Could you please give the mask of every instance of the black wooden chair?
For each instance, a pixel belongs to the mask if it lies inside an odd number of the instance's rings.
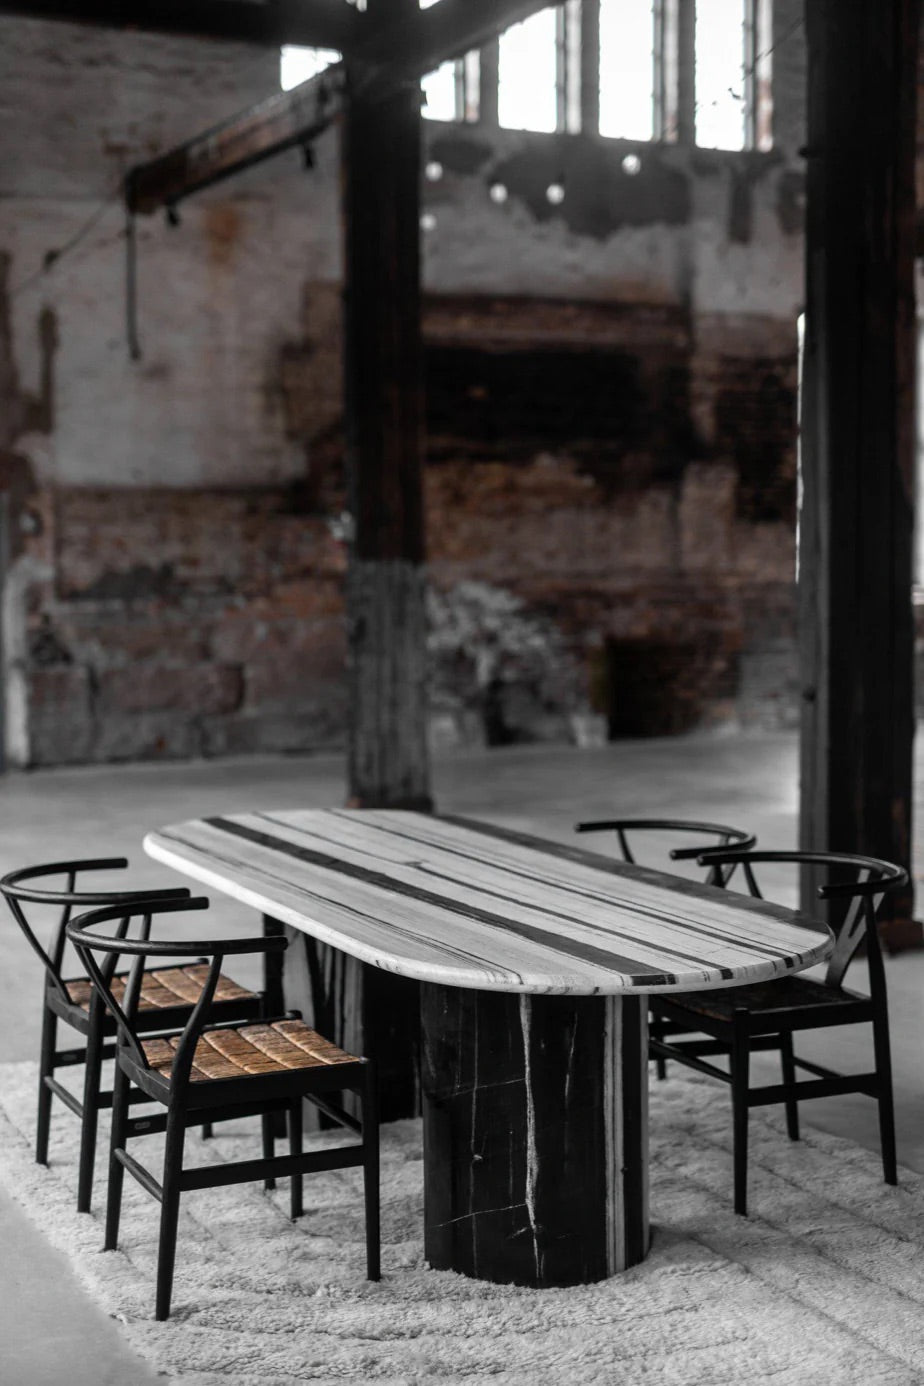
[[[720,847],[734,847],[737,851],[754,847],[756,836],[738,828],[693,820],[642,818],[620,818],[579,822],[574,829],[577,833],[615,832],[622,861],[632,864],[638,864],[628,836],[636,833],[679,834],[686,838],[686,845],[667,849],[669,861],[698,860],[705,851]],[[720,867],[709,865],[707,869],[707,882],[715,884],[724,884]],[[690,839],[697,840],[692,846]]]
[[[738,851],[752,848],[756,842],[756,836],[738,828],[693,820],[641,818],[620,818],[577,823],[575,830],[580,833],[595,832],[615,832],[621,859],[630,864],[638,864],[629,839],[634,834],[665,834],[667,841],[683,836],[686,846],[664,847],[667,861],[698,860],[706,849],[733,847]],[[651,1040],[664,1040],[676,1027],[654,1008],[649,1007],[649,1034]],[[735,869],[734,863],[727,867],[709,864],[706,869],[706,884],[723,885]],[[650,1055],[655,1059],[657,1078],[666,1079],[666,1063],[662,1054],[650,1045]]]
[[[0,889],[21,929],[44,966],[43,1011],[35,1156],[37,1163],[47,1164],[52,1098],[56,1095],[81,1121],[77,1211],[90,1211],[99,1110],[111,1107],[112,1093],[101,1089],[100,1073],[103,1060],[113,1056],[115,1025],[95,994],[88,976],[64,978],[65,928],[75,909],[109,905],[133,908],[141,900],[187,899],[191,892],[185,887],[156,891],[77,889],[79,874],[124,869],[129,863],[122,857],[42,864],[13,871],[0,880]],[[202,962],[148,974],[139,1002],[139,1026],[148,1030],[177,1028],[188,1017],[208,973]],[[232,1020],[261,1015],[262,997],[222,976],[214,998],[215,1018]],[[35,930],[41,927],[31,907],[55,907],[60,912],[46,948],[39,941]],[[82,1101],[55,1077],[56,1070],[84,1064]],[[58,1021],[66,1023],[86,1039],[82,1047],[58,1050]],[[112,989],[119,995],[124,987],[124,977],[112,977]],[[61,889],[47,884],[49,878],[65,877]]]
[[[897,1180],[886,983],[876,917],[885,894],[904,885],[908,875],[901,867],[872,858],[842,853],[761,851],[731,852],[716,849],[701,856],[701,864],[727,872],[732,865],[740,866],[750,894],[762,899],[752,866],[759,863],[783,863],[828,868],[829,882],[818,889],[820,899],[844,901],[843,918],[830,921],[838,939],[823,982],[796,974],[763,983],[649,998],[652,1012],[660,1025],[670,1025],[670,1033],[651,1038],[651,1051],[660,1059],[670,1058],[731,1085],[734,1152],[734,1211],[746,1215],[748,1114],[751,1107],[785,1103],[789,1139],[799,1139],[799,1100],[857,1092],[874,1097],[878,1103],[884,1180],[893,1185]],[[845,1075],[793,1054],[793,1032],[854,1024],[871,1024],[874,1052],[874,1071]],[[767,1050],[780,1052],[782,1084],[750,1087],[750,1054]],[[846,969],[863,944],[869,972],[869,996],[844,988]],[[705,1055],[726,1057],[728,1072],[705,1059]],[[797,1082],[797,1068],[814,1076]],[[692,1034],[708,1038],[676,1039],[677,1034]]]
[[[105,1249],[117,1247],[123,1178],[125,1169],[161,1203],[155,1318],[166,1319],[170,1310],[180,1197],[183,1192],[220,1185],[288,1177],[291,1181],[291,1216],[302,1215],[302,1175],[307,1173],[362,1165],[364,1172],[367,1276],[372,1281],[380,1278],[378,1117],[373,1065],[369,1060],[349,1055],[316,1033],[296,1015],[226,1026],[208,1024],[225,955],[281,953],[288,944],[282,936],[212,941],[151,940],[151,919],[173,912],[207,909],[207,898],[148,902],[133,907],[128,919],[124,905],[92,911],[70,922],[66,929],[102,1001],[114,1015],[118,1030],[112,1121]],[[139,1026],[139,1007],[148,962],[168,956],[188,957],[201,954],[209,958],[206,979],[195,1007],[178,1033],[145,1038]],[[183,1161],[186,1128],[203,1122],[233,1119],[250,1115],[263,1117],[264,1158],[186,1169]],[[302,1152],[302,1099],[308,1099],[333,1121],[361,1135],[361,1142],[307,1154]],[[156,1131],[167,1133],[160,1181],[127,1151],[129,1139]],[[290,1153],[284,1157],[273,1154],[272,1117],[282,1109],[288,1112]],[[129,1104],[135,1092],[163,1106],[164,1113],[132,1118]],[[117,998],[111,983],[113,971],[123,953],[132,960],[125,991]],[[359,1094],[361,1121],[332,1100],[342,1090]],[[98,932],[98,926],[116,921],[116,931]],[[128,934],[132,919],[140,921],[134,937]]]

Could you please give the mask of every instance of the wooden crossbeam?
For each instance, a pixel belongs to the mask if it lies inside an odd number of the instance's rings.
[[[344,83],[344,66],[342,62],[288,92],[270,98],[150,162],[130,169],[125,180],[125,202],[131,213],[153,213],[271,156],[308,142],[327,127],[340,110]]]
[[[309,142],[335,119],[342,107],[346,85],[345,64],[341,62],[287,92],[280,93],[236,115],[169,152],[128,172],[124,194],[129,211],[146,214],[176,203],[189,195],[292,147]],[[408,81],[416,81],[443,62],[478,47],[505,28],[547,7],[549,0],[445,0],[413,16],[413,20],[380,25],[366,19],[358,26],[348,55],[351,78],[367,97],[374,92],[384,97]]]
[[[509,27],[550,6],[548,0],[442,0],[413,16],[413,22],[378,26],[362,37],[354,52],[355,59],[388,66],[387,78],[419,78],[440,64],[481,46]]]
[[[87,24],[116,28],[280,46],[287,44],[322,47],[348,51],[364,18],[347,0],[134,0],[130,6],[123,0],[43,0],[0,0],[0,14],[29,18]]]

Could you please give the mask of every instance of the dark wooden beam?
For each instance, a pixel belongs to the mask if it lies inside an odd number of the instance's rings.
[[[419,235],[421,132],[420,102],[416,89],[401,86],[384,98],[351,81],[352,96],[343,117],[343,192],[345,283],[345,405],[350,506],[354,524],[347,589],[350,679],[349,799],[358,806],[430,807],[427,737],[426,634],[422,468],[423,405]],[[397,16],[417,0],[377,0],[381,8]]]
[[[418,78],[444,61],[463,56],[467,51],[481,47],[507,28],[548,7],[550,0],[441,0],[427,9],[410,14],[400,23],[382,21],[370,26],[352,55],[357,61],[387,67],[386,81]]]
[[[125,178],[125,202],[131,213],[150,214],[281,152],[308,143],[328,126],[341,107],[344,84],[344,63],[338,63],[288,92],[273,96],[234,119],[221,124],[148,163],[131,168]]]
[[[159,0],[135,0],[129,5],[123,0],[13,0],[0,0],[0,14],[192,37],[200,37],[270,46],[290,44],[331,48],[348,52],[364,18],[347,0]]]
[[[151,213],[287,149],[310,141],[340,113],[343,104],[344,74],[342,62],[288,92],[275,95],[150,162],[131,169],[126,181],[126,201],[129,211]],[[351,48],[351,86],[367,100],[388,98],[388,94],[404,84],[415,81],[444,61],[464,54],[504,28],[546,7],[547,0],[443,0],[426,11],[406,10],[400,19],[385,22],[371,6]]]
[[[912,570],[915,354],[915,120],[919,0],[879,0],[873,5],[807,0],[808,90],[806,297],[802,419],[803,500],[800,521],[800,601],[803,699],[800,839],[802,847],[864,852],[909,866],[911,847],[913,708]],[[911,890],[898,899],[884,933],[892,947],[920,941]],[[807,880],[802,907],[818,908]]]

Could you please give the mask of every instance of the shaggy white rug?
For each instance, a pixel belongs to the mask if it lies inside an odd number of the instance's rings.
[[[383,1130],[383,1281],[372,1286],[363,1279],[361,1171],[335,1171],[306,1179],[306,1217],[295,1226],[286,1219],[287,1184],[272,1196],[246,1185],[187,1195],[183,1198],[173,1318],[162,1326],[152,1318],[157,1205],[127,1176],[120,1252],[102,1253],[101,1218],[74,1212],[77,1122],[57,1110],[49,1169],[38,1168],[31,1159],[35,1068],[0,1064],[0,1179],[55,1245],[68,1255],[78,1276],[102,1307],[122,1323],[133,1346],[163,1374],[188,1386],[290,1386],[299,1382],[456,1383],[531,1386],[739,1386],[765,1382],[783,1386],[921,1386],[924,1372],[924,1179],[903,1171],[899,1189],[883,1186],[877,1155],[815,1131],[791,1145],[776,1118],[752,1113],[751,1217],[733,1215],[728,1094],[714,1084],[684,1077],[651,1084],[653,1252],[643,1265],[597,1285],[545,1292],[493,1286],[426,1269],[422,1256],[422,1176],[419,1123],[399,1122]],[[191,1135],[188,1153],[200,1162],[242,1157],[260,1143],[254,1123],[206,1143]]]

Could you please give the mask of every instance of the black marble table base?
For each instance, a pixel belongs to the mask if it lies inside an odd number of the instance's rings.
[[[434,1269],[452,1269],[478,1279],[540,1287],[595,1282],[645,1259],[649,1242],[647,1162],[647,997],[518,995],[421,984],[425,1191],[425,1256]]]

